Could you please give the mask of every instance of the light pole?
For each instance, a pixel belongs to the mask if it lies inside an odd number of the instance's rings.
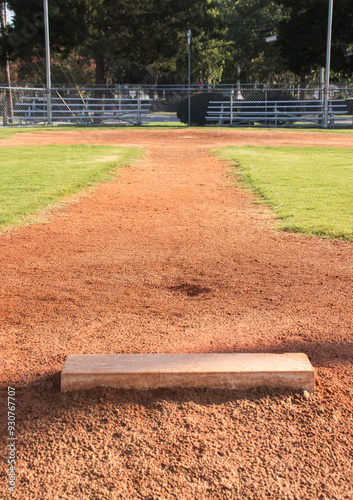
[[[328,104],[329,92],[330,70],[331,49],[332,29],[333,5],[333,0],[329,0],[328,22],[327,35],[326,61],[325,75],[324,96],[324,121],[323,128],[327,128],[328,124]]]
[[[10,65],[10,61],[7,52],[5,52],[5,56],[4,75],[5,79],[6,91],[4,102],[3,111],[3,125],[7,126],[9,122],[13,124],[13,108],[12,97],[11,84]],[[0,17],[1,35],[2,33],[6,34],[8,29],[7,26],[7,2],[0,2]]]
[[[44,19],[45,35],[46,64],[46,83],[47,117],[47,121],[48,125],[52,125],[51,101],[51,78],[50,57],[50,53],[49,30],[48,7],[48,0],[43,0]]]
[[[190,127],[191,123],[191,30],[187,30],[188,50],[188,124]]]

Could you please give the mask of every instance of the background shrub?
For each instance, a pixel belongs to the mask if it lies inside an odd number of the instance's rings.
[[[346,99],[346,103],[348,111],[349,116],[350,115],[353,115],[353,100],[351,97],[350,99]]]
[[[199,92],[191,95],[191,124],[194,125],[204,126],[207,123],[213,123],[206,119],[207,112],[210,101],[223,101],[230,102],[230,97],[222,93],[218,92],[212,92],[208,93],[204,92]],[[177,115],[180,121],[187,124],[188,122],[188,96],[180,101],[177,112]]]

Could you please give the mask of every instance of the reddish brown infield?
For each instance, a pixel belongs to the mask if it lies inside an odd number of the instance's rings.
[[[353,147],[352,135],[314,132],[203,129],[155,130],[100,130],[29,132],[1,141],[1,145],[86,144],[139,146],[146,149],[145,157],[132,167],[122,168],[116,179],[48,215],[47,222],[16,229],[0,234],[0,278],[1,379],[5,397],[9,386],[16,389],[16,467],[17,499],[93,498],[98,499],[234,499],[238,498],[301,499],[348,499],[353,497],[352,453],[352,379],[353,285],[352,244],[274,231],[274,218],[266,207],[254,204],[254,197],[240,186],[232,186],[227,164],[208,153],[214,147],[243,144]],[[228,353],[233,352],[305,352],[316,370],[316,390],[314,394],[257,390],[239,393],[233,391],[200,389],[136,391],[104,389],[60,394],[60,374],[66,355],[84,353]],[[0,482],[0,497],[10,498],[5,479]],[[4,479],[8,473],[7,455],[0,465]],[[7,408],[3,402],[1,412],[5,420]]]

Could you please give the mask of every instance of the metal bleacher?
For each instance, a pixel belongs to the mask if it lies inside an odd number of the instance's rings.
[[[114,99],[68,97],[56,92],[57,95],[51,97],[51,116],[53,122],[64,122],[82,124],[96,123],[102,121],[123,124],[141,125],[144,121],[145,116],[149,113],[151,105],[149,99],[131,98],[126,98]],[[45,122],[47,121],[47,99],[43,96],[36,96],[32,97],[22,97],[14,103],[13,112],[14,118],[26,124]]]
[[[312,123],[322,125],[324,120],[324,104],[322,100],[299,100],[277,101],[255,101],[235,100],[233,101],[210,101],[207,113],[206,120],[210,123],[217,123],[221,126],[228,126],[251,125],[258,124],[278,127],[292,125],[295,123]],[[337,100],[330,100],[328,106],[328,123],[330,127],[334,127],[336,118],[347,115],[348,111],[346,103],[343,99]]]

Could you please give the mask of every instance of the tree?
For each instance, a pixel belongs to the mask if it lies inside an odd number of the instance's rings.
[[[0,61],[1,67],[4,73],[5,81],[5,85],[10,85],[10,74],[9,57],[8,50],[5,44],[0,52]],[[6,1],[0,1],[0,33],[1,41],[5,40],[7,36],[8,30],[8,25],[6,21]]]
[[[286,10],[270,0],[220,0],[220,10],[222,20],[227,27],[227,40],[232,43],[232,49],[227,55],[224,73],[224,80],[231,82],[238,80],[248,83],[252,81],[288,80],[289,75],[285,71],[282,58],[277,47],[272,43],[266,43],[266,37],[272,33],[276,33],[278,24],[286,15]]]
[[[281,20],[278,26],[278,40],[277,44],[288,69],[299,75],[303,85],[307,82],[312,71],[325,66],[326,58],[327,25],[328,15],[328,0],[275,0],[289,10],[289,16],[285,19]],[[335,0],[333,10],[331,67],[333,71],[339,73],[341,77],[346,76],[352,76],[353,68],[353,58],[351,54],[353,43],[353,16],[351,0]]]
[[[191,25],[196,37],[203,31],[210,34],[218,28],[212,0],[196,0],[192,3],[188,0],[136,0],[132,2],[127,0],[49,0],[51,52],[67,56],[73,49],[79,54],[95,61],[96,65],[96,84],[104,84],[111,75],[125,68],[147,67],[153,75],[153,67],[167,69],[168,65],[175,65],[175,59],[186,44],[186,31]],[[28,59],[34,55],[44,56],[44,40],[42,0],[9,0],[10,7],[15,13],[13,26],[5,40],[13,58],[20,57]]]
[[[203,83],[214,84],[221,83],[225,61],[229,48],[229,44],[225,38],[225,30],[219,30],[215,38],[211,38],[204,32],[197,36],[192,35],[191,48],[191,82],[195,84],[196,82]],[[188,80],[188,46],[180,51],[175,60],[175,80],[185,84]]]
[[[80,84],[93,85],[95,82],[95,63],[75,54],[71,54],[63,58],[55,53],[51,59],[51,79],[54,84]],[[46,76],[45,58],[34,57],[24,60],[20,59],[11,63],[10,67],[12,83],[16,85],[23,85],[29,82],[32,84],[42,84]]]

